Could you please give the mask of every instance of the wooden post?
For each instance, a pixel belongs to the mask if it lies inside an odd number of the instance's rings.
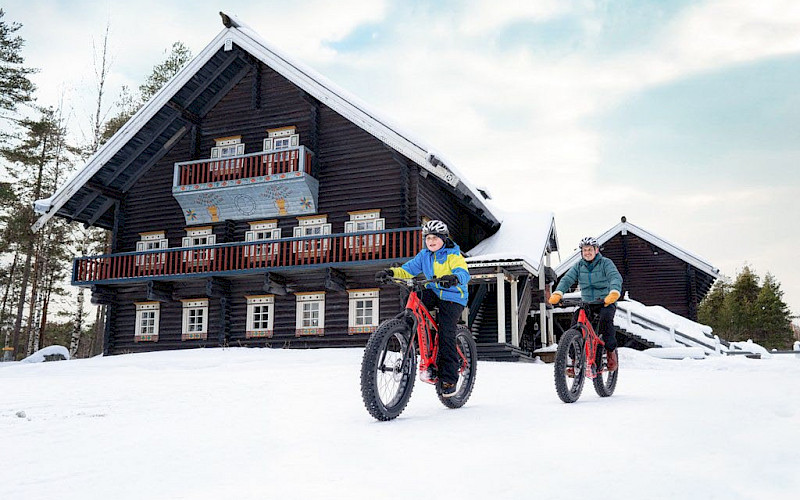
[[[498,343],[506,343],[505,320],[505,300],[504,277],[502,269],[498,268],[497,271],[496,281],[497,285],[497,338]]]
[[[518,284],[516,277],[512,279],[510,286],[511,312],[511,341],[514,346],[519,347],[519,317]]]
[[[541,342],[543,347],[548,346],[548,322],[547,309],[543,300],[539,305],[539,322],[541,337]],[[539,290],[542,292],[540,296],[545,297],[545,290],[546,284],[544,264],[540,261],[538,280]]]

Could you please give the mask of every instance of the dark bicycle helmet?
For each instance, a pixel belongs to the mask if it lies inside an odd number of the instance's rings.
[[[587,246],[599,247],[597,240],[593,237],[584,237],[580,242],[580,248]]]
[[[437,220],[429,220],[423,225],[422,229],[422,233],[423,237],[429,234],[433,234],[440,237],[444,239],[449,236],[449,231],[447,225],[443,221]]]

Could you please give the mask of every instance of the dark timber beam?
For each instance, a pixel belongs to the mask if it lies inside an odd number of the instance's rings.
[[[85,224],[87,227],[94,225],[96,221],[106,213],[117,201],[112,199],[107,199],[100,207],[95,213]]]
[[[234,86],[238,84],[251,69],[249,65],[245,65],[225,86],[214,94],[214,96],[198,114],[199,116],[203,117],[212,109],[216,106],[219,102]]]
[[[146,164],[141,167],[122,187],[122,191],[127,192],[151,167],[168,153],[173,144],[176,142],[188,132],[188,126],[184,125],[163,145],[161,149],[148,160]]]
[[[113,288],[105,286],[99,285],[91,285],[91,303],[97,305],[102,305],[111,304],[116,301],[116,292]]]
[[[346,281],[346,277],[345,273],[341,271],[334,268],[327,268],[326,273],[325,283],[325,287],[327,290],[338,291],[347,291]]]
[[[124,200],[125,194],[118,190],[93,181],[89,181],[84,185],[88,188],[101,194],[107,198],[112,198],[119,201]]]
[[[210,277],[206,279],[205,293],[207,297],[214,298],[227,297],[230,293],[230,281],[217,277]]]
[[[114,173],[110,179],[104,182],[105,185],[110,186],[115,179],[124,171],[167,129],[179,115],[177,112],[173,112],[173,115],[165,118],[162,124],[155,133],[151,134],[150,139],[145,141],[131,154],[127,158],[124,162],[115,169]],[[123,192],[127,190],[122,189]]]
[[[271,272],[267,272],[264,276],[263,290],[268,293],[284,296],[288,294],[289,290],[286,285],[286,279],[284,276]]]
[[[93,191],[87,192],[78,208],[75,209],[70,216],[73,219],[77,218],[101,193],[97,190]]]
[[[224,61],[222,61],[218,68],[206,79],[204,83],[197,88],[185,101],[188,107],[192,104],[194,100],[207,90],[210,85],[216,81],[219,77],[234,61],[240,57],[240,53],[237,51],[232,51]],[[200,116],[205,115],[202,112]]]
[[[168,302],[172,301],[173,285],[167,282],[149,281],[148,280],[146,290],[146,299],[149,301]]]
[[[167,106],[180,114],[181,117],[187,121],[195,125],[199,125],[202,119],[197,115],[186,109],[180,105],[170,100],[166,105]]]

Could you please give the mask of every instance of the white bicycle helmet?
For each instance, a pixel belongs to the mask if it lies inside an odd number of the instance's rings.
[[[584,237],[580,242],[580,248],[587,246],[599,247],[597,240],[593,237]]]
[[[437,220],[430,220],[424,224],[422,228],[422,233],[423,237],[429,234],[433,234],[442,237],[443,239],[449,235],[449,231],[447,225],[443,221]]]

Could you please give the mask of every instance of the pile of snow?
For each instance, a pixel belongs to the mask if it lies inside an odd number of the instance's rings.
[[[59,345],[52,345],[39,350],[20,361],[23,363],[37,363],[47,361],[46,357],[51,357],[55,360],[69,360],[70,358],[69,352],[67,348]]]
[[[292,350],[232,348],[171,351],[72,360],[67,363],[12,364],[0,370],[2,381],[0,479],[3,499],[159,498],[216,499],[398,499],[430,494],[463,500],[478,499],[564,498],[584,491],[612,499],[739,498],[794,499],[800,489],[797,465],[800,460],[800,384],[786,382],[800,379],[800,360],[791,355],[756,360],[738,356],[679,361],[658,359],[621,347],[619,381],[614,396],[600,399],[588,383],[579,402],[564,405],[555,394],[552,364],[479,362],[474,393],[463,409],[451,410],[440,404],[431,386],[418,382],[404,414],[392,422],[376,422],[365,410],[358,385],[363,349]]]

